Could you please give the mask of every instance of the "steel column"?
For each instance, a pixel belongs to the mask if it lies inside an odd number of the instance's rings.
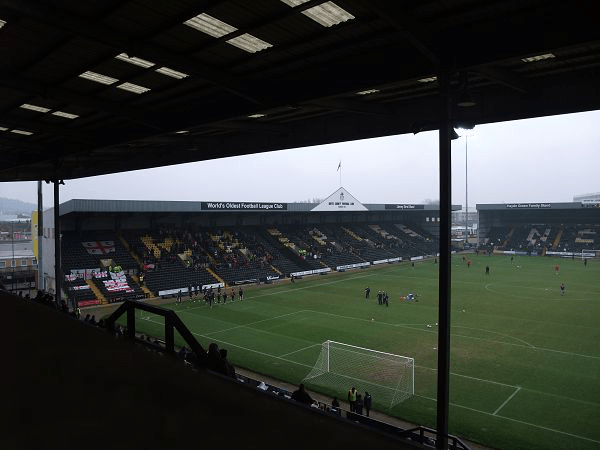
[[[449,80],[447,74],[441,74],[438,78],[443,101],[441,111],[439,134],[439,172],[440,206],[439,278],[438,360],[437,385],[437,432],[436,447],[441,450],[447,448],[449,401],[450,343],[450,316],[451,294],[451,222],[452,205],[451,186],[451,115],[452,111],[451,98],[449,90]]]
[[[60,308],[61,294],[61,284],[62,280],[61,267],[60,224],[59,207],[59,179],[53,180],[54,186],[54,231],[55,253],[55,296],[56,306]]]

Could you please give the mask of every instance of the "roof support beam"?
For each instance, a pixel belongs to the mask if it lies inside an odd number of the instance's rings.
[[[472,70],[475,72],[490,80],[495,81],[510,88],[522,93],[526,93],[530,91],[530,88],[522,78],[515,74],[499,67],[484,66],[480,66]]]
[[[331,98],[329,99],[320,99],[308,102],[308,104],[317,106],[318,107],[330,110],[352,112],[361,114],[378,115],[390,115],[394,113],[391,109],[376,103],[372,103],[367,101],[361,101],[349,99],[335,99]]]
[[[394,27],[397,31],[401,32],[414,48],[416,49],[424,56],[437,68],[440,63],[439,57],[433,49],[429,46],[428,42],[431,41],[424,31],[426,27],[413,17],[398,8],[394,2],[390,2],[379,0],[370,0],[367,5],[383,20],[387,22]]]

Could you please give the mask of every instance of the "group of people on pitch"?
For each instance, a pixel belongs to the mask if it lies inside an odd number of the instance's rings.
[[[381,305],[386,304],[384,305],[389,306],[389,296],[387,292],[380,290],[378,290],[377,298],[378,300],[378,304]],[[365,294],[365,299],[369,299],[370,297],[370,287],[366,287],[364,290]]]

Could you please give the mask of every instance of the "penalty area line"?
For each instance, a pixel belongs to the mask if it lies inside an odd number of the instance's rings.
[[[521,389],[521,387],[517,387],[517,389],[500,405],[492,415],[496,416],[499,411],[518,393]]]
[[[504,416],[498,415],[493,415],[492,413],[475,409],[470,407],[465,406],[450,402],[449,405],[456,407],[465,409],[485,415],[514,422],[528,426],[552,432],[587,441],[600,444],[600,440],[597,440],[590,438],[566,432],[524,421]],[[433,398],[417,394],[414,395],[417,397],[437,402],[436,398]]]

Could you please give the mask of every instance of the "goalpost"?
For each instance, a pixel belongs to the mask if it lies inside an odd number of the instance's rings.
[[[414,358],[396,355],[328,340],[322,344],[321,351],[313,368],[304,379],[303,383],[335,391],[348,390],[353,384],[362,395],[367,391],[372,395],[374,402],[383,405],[387,405],[391,408],[402,402],[414,394]]]

